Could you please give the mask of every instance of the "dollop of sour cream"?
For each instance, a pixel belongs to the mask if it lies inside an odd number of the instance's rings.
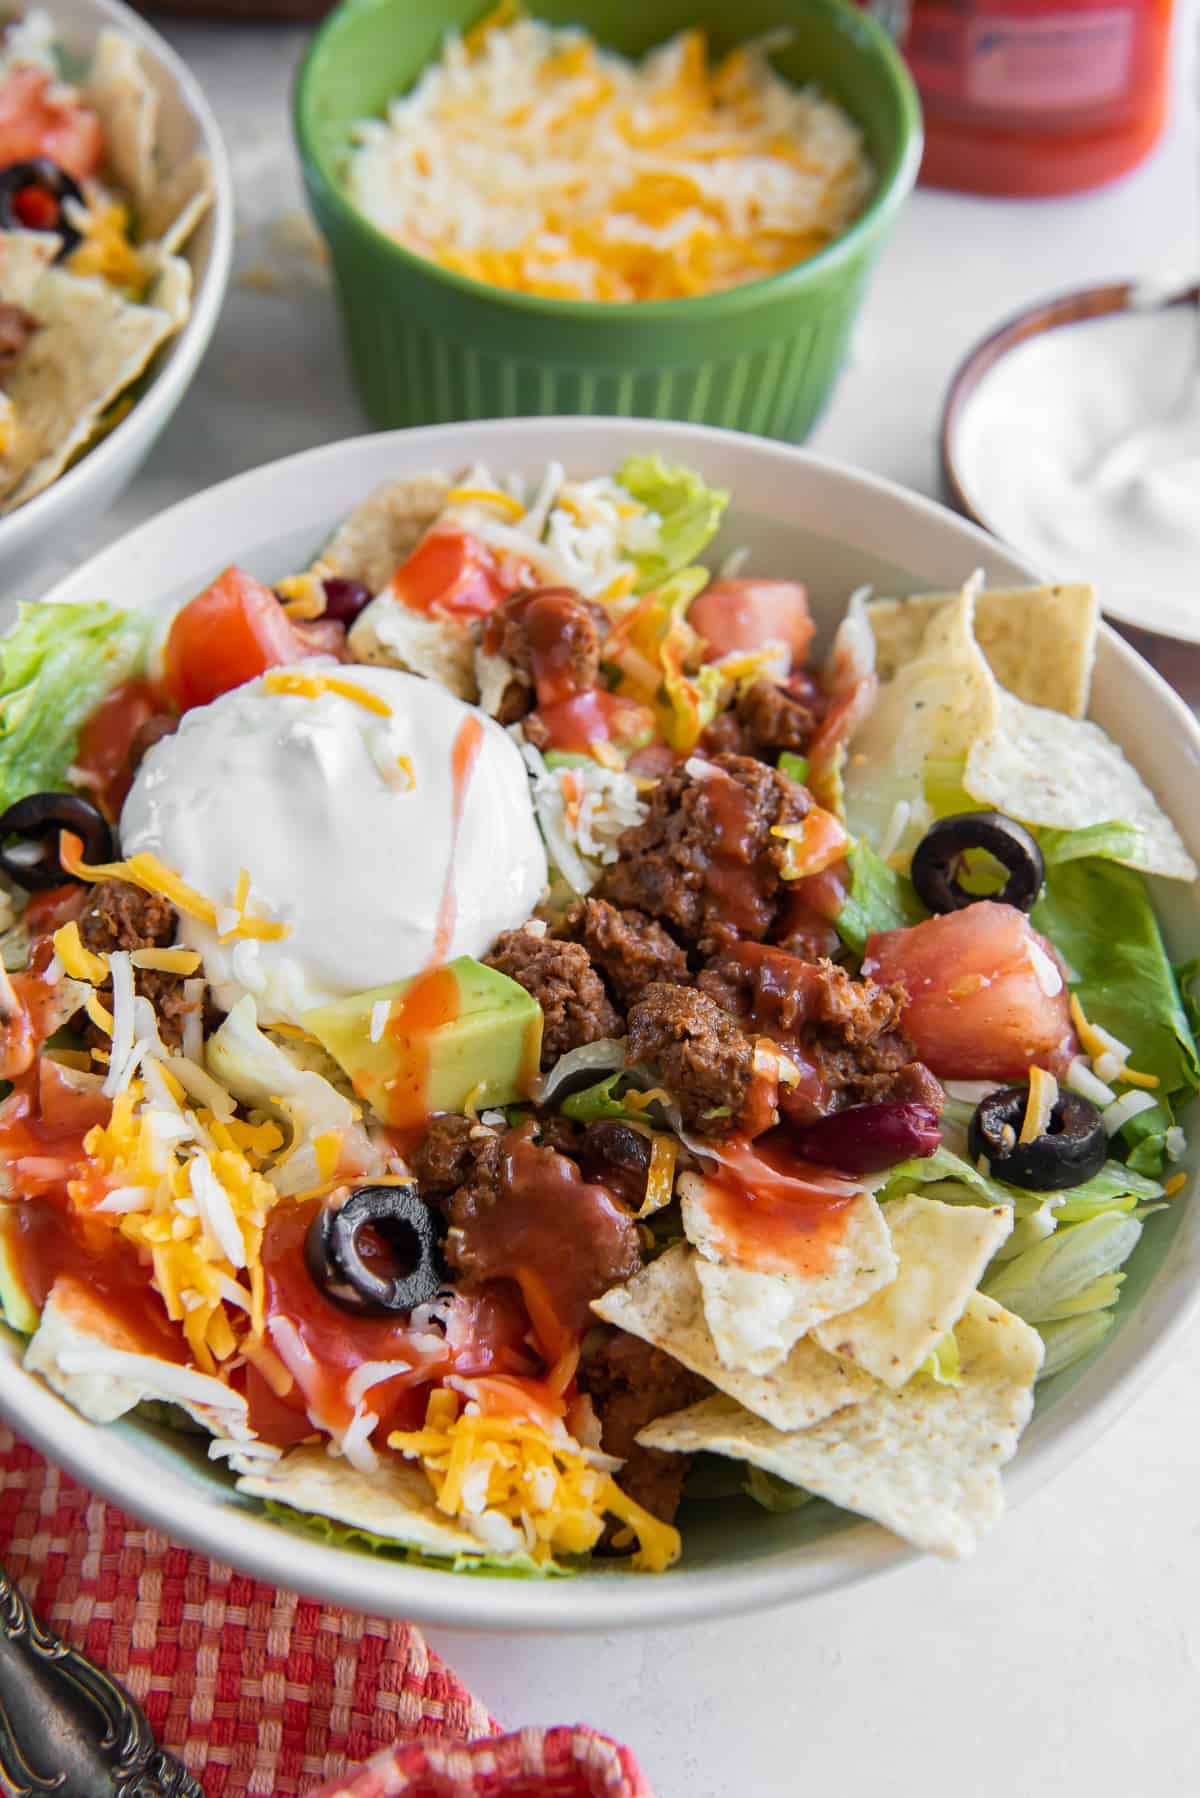
[[[1091,579],[1106,610],[1143,629],[1200,640],[1197,571],[1200,567],[1200,353],[1196,309],[1189,305],[1150,305],[1044,331],[1004,355],[984,377],[964,412],[956,452],[963,487],[974,508],[997,534],[1021,549],[1055,578]]]
[[[546,885],[547,867],[520,752],[500,726],[432,681],[386,668],[341,665],[316,657],[248,684],[185,714],[177,733],[154,746],[139,770],[121,815],[122,852],[151,851],[217,907],[217,928],[181,915],[180,939],[200,953],[217,1002],[226,1009],[249,991],[263,1021],[299,1021],[305,1010],[341,996],[397,981],[461,954],[481,957],[500,932],[527,920]],[[234,902],[242,869],[250,876],[247,912],[287,926],[282,940],[219,940],[236,921]],[[320,689],[314,694],[271,690],[298,679]]]

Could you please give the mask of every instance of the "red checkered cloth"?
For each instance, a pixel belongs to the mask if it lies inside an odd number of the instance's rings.
[[[585,1728],[531,1729],[508,1736],[409,1625],[362,1616],[280,1591],[173,1544],[81,1487],[0,1428],[0,1559],[45,1623],[99,1664],[141,1703],[159,1740],[195,1772],[208,1798],[392,1798],[653,1798],[630,1752]]]

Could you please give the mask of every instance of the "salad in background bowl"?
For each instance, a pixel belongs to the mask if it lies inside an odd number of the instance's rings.
[[[1192,969],[1173,970],[1155,915],[1188,919],[1194,866],[1162,802],[1101,720],[1082,717],[1114,654],[1087,588],[1022,589],[1003,565],[950,586],[977,541],[934,509],[799,455],[700,432],[593,424],[486,428],[467,462],[455,433],[339,447],[296,462],[296,496],[268,550],[249,534],[258,475],[179,509],[195,557],[156,612],[60,603],[27,609],[5,648],[5,867],[11,884],[4,1300],[28,1345],[2,1376],[5,1408],[69,1456],[110,1426],[118,1465],[212,1466],[201,1497],[174,1477],[171,1527],[265,1564],[303,1537],[306,1583],[446,1617],[575,1622],[667,1613],[812,1588],[883,1552],[880,1538],[839,1529],[836,1503],[929,1550],[965,1554],[1000,1513],[1000,1476],[1045,1384],[1032,1436],[1054,1430],[1054,1394],[1122,1360],[1132,1287],[1145,1337],[1157,1262],[1190,1222],[1179,1169],[1197,1066],[1186,1001]],[[301,497],[323,458],[328,530],[314,534]],[[861,549],[796,522],[838,526],[838,503],[861,520]],[[906,531],[932,545],[900,585]],[[232,560],[214,579],[209,558],[218,517]],[[448,1579],[446,1571],[576,1578]]]

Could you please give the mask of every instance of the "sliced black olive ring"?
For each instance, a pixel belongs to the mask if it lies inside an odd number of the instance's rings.
[[[63,203],[69,198],[82,206],[86,204],[82,189],[70,174],[48,158],[40,157],[10,164],[0,170],[0,228],[8,230],[37,230],[53,232],[61,238],[62,244],[55,260],[60,262],[73,251],[81,241],[81,232],[68,220]],[[54,202],[53,223],[45,225],[32,223],[19,207],[17,197],[31,189],[45,195]]]
[[[920,900],[934,913],[944,913],[971,905],[986,897],[1028,912],[1037,900],[1044,880],[1044,861],[1036,840],[1024,826],[1001,813],[990,811],[957,814],[938,820],[927,831],[913,854],[910,875]],[[963,859],[969,851],[984,851],[1003,866],[1008,877],[1002,889],[992,895],[966,891],[960,881]]]
[[[1061,1088],[1045,1132],[1024,1143],[1018,1141],[1029,1098],[1029,1089],[1023,1085],[1000,1089],[979,1102],[968,1129],[968,1147],[972,1160],[984,1155],[994,1176],[1011,1184],[1037,1191],[1060,1191],[1080,1185],[1100,1172],[1108,1157],[1108,1139],[1100,1111],[1083,1096]]]
[[[345,1310],[366,1314],[406,1312],[432,1298],[442,1285],[434,1215],[413,1184],[394,1186],[370,1185],[357,1188],[342,1202],[323,1205],[313,1218],[305,1240],[305,1261],[311,1278],[325,1296]],[[361,1235],[368,1228],[381,1238],[402,1272],[387,1275],[376,1270],[363,1255]]]
[[[46,792],[28,796],[14,803],[0,817],[0,865],[11,880],[26,890],[49,889],[77,878],[64,870],[59,859],[59,834],[66,829],[83,841],[83,860],[90,863],[102,863],[112,859],[114,846],[111,828],[94,804],[69,792]]]

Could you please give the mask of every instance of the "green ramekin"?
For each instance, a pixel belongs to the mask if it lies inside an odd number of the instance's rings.
[[[567,301],[510,292],[460,276],[408,251],[371,224],[349,199],[341,180],[355,121],[381,114],[435,56],[447,27],[468,28],[486,8],[486,0],[345,0],[315,35],[297,75],[294,123],[310,204],[329,245],[354,373],[368,415],[379,428],[531,414],[637,415],[693,421],[795,440],[808,434],[834,386],[869,272],[916,177],[922,146],[919,100],[902,60],[878,23],[843,0],[593,0],[534,0],[529,10],[551,22],[583,24],[602,44],[635,56],[689,25],[703,25],[716,52],[781,25],[791,29],[791,42],[774,60],[781,73],[797,83],[814,82],[857,119],[877,173],[876,189],[863,214],[837,242],[792,270],[719,293],[678,300],[617,304]]]

